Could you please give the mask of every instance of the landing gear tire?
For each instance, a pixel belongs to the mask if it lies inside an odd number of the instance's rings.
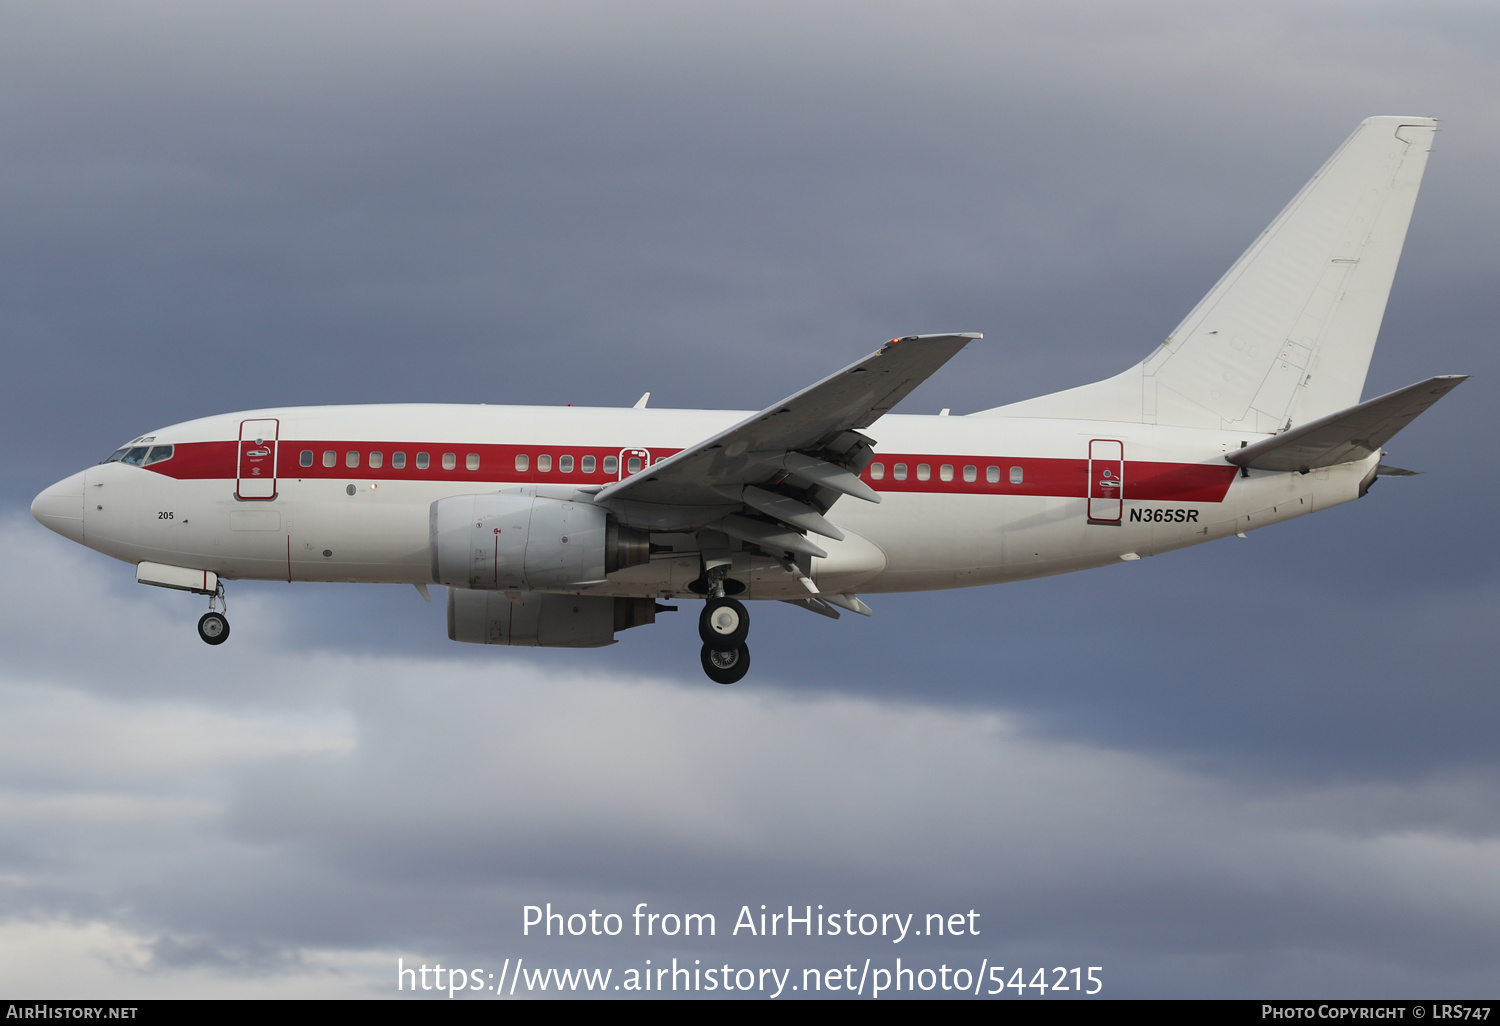
[[[747,639],[749,628],[748,612],[742,603],[732,598],[722,597],[708,600],[700,616],[699,623],[700,638],[705,646],[722,651],[731,651],[742,646]]]
[[[198,622],[197,628],[201,639],[211,645],[221,644],[229,637],[230,629],[227,619],[223,614],[216,612],[210,612],[203,615]]]
[[[701,648],[701,662],[705,673],[714,682],[723,685],[735,684],[747,674],[750,664],[750,656],[747,645],[741,643],[735,648],[728,650],[719,649],[707,644]]]

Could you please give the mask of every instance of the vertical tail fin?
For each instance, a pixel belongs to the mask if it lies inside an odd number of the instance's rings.
[[[1385,116],[1366,119],[1153,354],[1120,375],[1088,385],[986,411],[978,415],[1099,419],[1274,432],[1352,406],[1359,400],[1436,127],[1432,118]]]

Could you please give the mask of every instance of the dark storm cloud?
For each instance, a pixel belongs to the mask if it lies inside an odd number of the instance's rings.
[[[871,598],[877,617],[831,622],[782,606],[757,611],[753,690],[703,692],[689,612],[593,653],[496,654],[446,642],[441,611],[408,589],[233,584],[231,647],[212,651],[191,636],[198,601],[133,585],[128,569],[50,537],[21,514],[5,526],[4,793],[16,830],[0,844],[1,951],[45,951],[110,991],[336,993],[384,981],[396,954],[502,956],[519,903],[963,902],[1003,920],[1006,958],[1114,965],[1134,993],[1480,991],[1495,952],[1495,620],[1500,594],[1487,514],[1500,497],[1485,468],[1495,372],[1496,16],[1488,5],[536,5],[51,5],[0,12],[0,339],[7,357],[0,416],[11,444],[0,485],[11,507],[139,431],[204,414],[282,403],[425,401],[627,404],[650,388],[654,405],[760,407],[906,331],[979,330],[988,333],[903,408],[975,410],[1113,373],[1148,353],[1365,115],[1410,112],[1444,117],[1366,395],[1441,372],[1476,376],[1391,443],[1391,461],[1427,474],[1379,484],[1364,501],[1220,545],[1003,589]],[[77,976],[50,970],[59,993],[82,993]]]
[[[1277,18],[1166,6],[1128,15],[1083,5],[1068,14],[960,5],[939,18],[926,8],[583,6],[572,16],[501,7],[453,8],[418,17],[399,8],[262,6],[118,8],[75,20],[12,12],[8,46],[6,282],[14,313],[5,329],[21,362],[10,415],[27,424],[37,395],[69,394],[99,411],[87,428],[52,427],[75,460],[162,421],[264,403],[407,399],[624,403],[651,387],[659,404],[758,407],[900,331],[984,329],[992,340],[912,401],[915,408],[979,408],[1116,369],[1146,353],[1362,116],[1413,93],[1445,93],[1483,57],[1462,35],[1376,19],[1351,25],[1320,10]],[[1433,65],[1410,68],[1413,35]],[[108,378],[62,371],[108,367]]]

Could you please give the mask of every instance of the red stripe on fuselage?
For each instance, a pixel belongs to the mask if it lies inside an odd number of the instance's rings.
[[[1191,502],[1222,502],[1238,469],[1232,465],[1133,462],[1127,461],[1124,470],[1124,499],[1129,500],[1157,500]]]
[[[394,480],[532,484],[606,484],[620,475],[603,471],[604,458],[620,456],[622,448],[498,445],[474,445],[307,441],[280,441],[277,465],[280,479]],[[882,453],[860,477],[878,491],[950,494],[976,494],[1087,497],[1088,460],[1082,459]],[[1140,501],[1222,502],[1237,470],[1233,465],[1127,461],[1124,470],[1124,499]],[[177,443],[172,458],[145,469],[179,480],[235,479],[237,447],[236,441]],[[653,463],[675,454],[679,449],[651,448]],[[585,474],[580,467],[584,456],[594,456],[596,471]],[[564,474],[560,469],[562,456],[574,458],[574,471]],[[546,473],[537,469],[540,456],[550,457],[552,469]],[[405,453],[405,467],[391,467],[393,454]],[[382,467],[373,468],[369,465],[371,452],[381,453]],[[313,452],[313,466],[299,465],[303,451]],[[416,465],[418,453],[427,453],[429,466],[420,470]],[[467,470],[467,456],[479,455],[478,469]],[[335,452],[334,466],[323,466],[324,452]],[[516,470],[516,456],[527,457],[527,470]],[[443,456],[454,456],[454,469],[443,469]],[[1021,469],[1021,482],[1011,483],[1011,469]],[[999,482],[987,480],[991,467],[998,468]],[[976,480],[964,481],[964,470],[972,466]],[[905,465],[905,480],[896,480],[897,465]],[[919,467],[928,467],[928,480],[919,480]],[[347,455],[357,453],[356,466],[347,466]],[[952,468],[950,480],[942,480],[944,466]],[[871,474],[877,463],[883,471],[879,480]]]

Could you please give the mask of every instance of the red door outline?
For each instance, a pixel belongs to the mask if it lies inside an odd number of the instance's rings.
[[[648,468],[652,463],[650,450],[640,448],[622,449],[619,458],[619,479],[623,480],[633,473],[637,473],[641,471],[628,471],[628,462],[630,458],[639,458],[642,462],[641,470]]]
[[[1096,524],[1121,524],[1123,508],[1123,443],[1118,439],[1094,439],[1089,442],[1088,485],[1088,522]]]
[[[237,481],[236,498],[242,501],[269,501],[277,498],[277,468],[279,420],[267,418],[241,421],[238,446],[236,475]]]

